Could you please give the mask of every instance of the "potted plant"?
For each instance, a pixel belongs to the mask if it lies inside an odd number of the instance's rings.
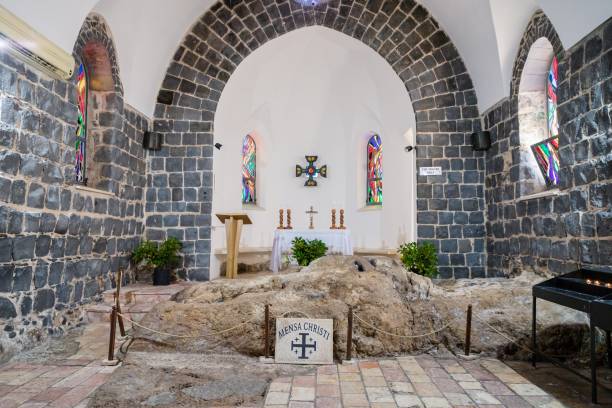
[[[306,240],[300,237],[296,237],[292,242],[292,256],[300,266],[308,266],[313,261],[325,255],[328,249],[326,245],[323,241],[317,239],[311,240]]]
[[[169,285],[170,281],[172,268],[176,267],[180,259],[178,253],[182,247],[181,243],[177,238],[171,237],[160,244],[150,241],[144,241],[132,252],[132,260],[137,264],[142,264],[146,268],[153,270],[153,285]]]
[[[398,251],[400,255],[401,261],[406,268],[417,274],[432,278],[437,276],[438,272],[437,268],[438,264],[436,249],[434,245],[428,242],[423,243],[419,245],[415,242],[412,242],[401,245]]]

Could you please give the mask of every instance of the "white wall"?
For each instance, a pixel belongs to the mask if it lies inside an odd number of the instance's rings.
[[[246,211],[253,220],[253,226],[244,226],[241,247],[271,247],[274,228],[278,225],[278,208],[292,208],[294,228],[307,228],[308,219],[304,211],[312,204],[319,213],[315,218],[315,228],[329,229],[331,208],[345,208],[346,222],[352,233],[354,247],[364,248],[396,248],[399,244],[415,237],[415,207],[414,153],[405,153],[404,146],[414,143],[415,118],[408,94],[400,79],[384,59],[361,42],[327,28],[311,27],[298,30],[267,43],[242,62],[223,91],[215,119],[215,141],[223,144],[223,149],[215,151],[214,163],[215,185],[213,196],[213,212]],[[365,188],[366,144],[370,131],[378,132],[383,139],[384,204],[382,208],[365,209]],[[258,209],[241,205],[241,145],[244,135],[253,131],[257,133],[257,189]],[[304,187],[304,178],[295,178],[295,164],[305,165],[305,154],[319,155],[318,165],[328,164],[328,179],[318,178],[319,187]],[[218,220],[213,220],[212,251],[225,247],[225,232]],[[211,277],[218,271],[217,258],[213,255],[211,261]]]

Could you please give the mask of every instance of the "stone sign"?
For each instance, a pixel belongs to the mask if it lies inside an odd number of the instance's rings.
[[[276,331],[275,362],[280,363],[303,364],[333,364],[333,319],[287,318],[280,318],[276,320]]]

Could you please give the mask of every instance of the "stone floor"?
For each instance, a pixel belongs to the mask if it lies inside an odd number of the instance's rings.
[[[413,357],[402,357],[373,361],[362,361],[340,365],[320,366],[314,375],[279,378],[272,382],[266,395],[265,406],[271,408],[287,407],[291,408],[366,407],[417,407],[436,408],[474,406],[482,407],[539,408],[563,407],[564,405],[500,361],[492,359],[480,359],[469,361],[446,358],[436,358],[425,355]]]
[[[40,352],[27,353],[0,367],[0,408],[37,408],[41,407],[58,408],[85,408],[89,401],[88,397],[101,385],[105,383],[117,366],[112,367],[102,366],[101,363],[107,353],[108,341],[108,324],[96,323],[87,326],[83,332],[78,338],[79,346],[78,352],[66,358],[59,357],[55,355],[41,355]]]

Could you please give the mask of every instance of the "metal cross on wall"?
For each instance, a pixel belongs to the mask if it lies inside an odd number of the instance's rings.
[[[296,177],[304,176],[308,178],[303,185],[308,187],[317,186],[317,183],[315,179],[319,175],[326,178],[327,176],[327,165],[324,165],[319,168],[318,169],[314,163],[318,158],[318,156],[312,155],[306,155],[305,157],[308,164],[304,169],[300,165],[296,165]]]

